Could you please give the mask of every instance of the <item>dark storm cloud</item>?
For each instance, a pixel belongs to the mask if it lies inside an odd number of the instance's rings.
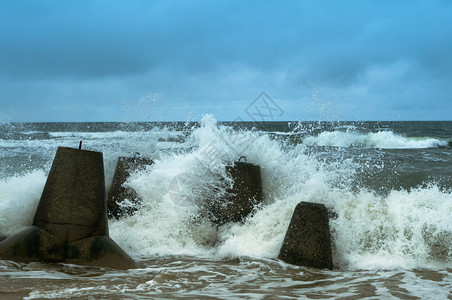
[[[3,1],[1,12],[2,73],[20,76],[26,75],[47,76],[110,76],[139,73],[161,66],[170,66],[188,72],[215,68],[219,65],[237,62],[260,68],[292,67],[306,70],[318,80],[335,80],[341,77],[353,78],[368,65],[396,61],[401,58],[413,60],[434,72],[444,72],[443,63],[451,63],[447,50],[451,47],[452,35],[445,22],[450,14],[451,5],[445,2],[433,4],[425,2],[348,2],[344,5],[329,1],[305,2],[295,1],[287,5],[277,5],[272,2],[254,2],[196,1],[188,2],[158,1]]]
[[[138,41],[133,38],[133,32],[136,28],[131,27],[131,34],[127,37],[121,24],[121,12],[118,7],[107,8],[95,1],[26,1],[21,3],[11,1],[2,3],[1,30],[2,38],[1,42],[2,48],[1,64],[5,66],[1,72],[9,76],[41,77],[53,77],[65,76],[86,77],[133,73],[145,70],[147,58],[144,51],[136,51]]]
[[[261,91],[265,89],[290,107],[296,107],[298,102],[314,93],[328,95],[329,89],[336,89],[335,94],[342,94],[342,106],[350,105],[348,111],[358,103],[367,103],[371,111],[375,106],[390,107],[386,102],[394,101],[415,106],[434,94],[437,107],[446,107],[452,90],[447,84],[452,78],[452,22],[448,20],[452,14],[452,1],[288,1],[279,3],[271,1],[0,1],[0,89],[0,101],[7,99],[30,99],[30,94],[44,102],[57,103],[59,91],[64,91],[66,101],[82,105],[95,99],[102,105],[118,105],[123,101],[159,91],[174,98],[187,98],[193,107],[203,107],[214,100],[223,108],[226,102],[250,101]],[[236,113],[231,111],[225,118],[235,117]],[[343,115],[348,119],[355,115]]]

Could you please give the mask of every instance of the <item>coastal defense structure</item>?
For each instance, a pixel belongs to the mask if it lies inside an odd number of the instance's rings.
[[[211,220],[218,225],[222,225],[228,222],[235,222],[242,221],[249,215],[250,215],[255,206],[263,203],[263,192],[260,166],[238,160],[231,166],[226,166],[226,171],[232,179],[232,187],[227,188],[225,199],[211,203],[209,208],[211,215]]]
[[[319,268],[325,268],[332,269],[333,266],[328,214],[326,207],[322,204],[304,202],[300,202],[296,207],[294,212],[288,229],[285,236],[282,247],[279,254],[279,259],[291,264]]]
[[[105,193],[103,158],[102,152],[89,151],[63,147],[59,147],[56,154],[40,200],[31,227],[19,233],[0,242],[0,258],[10,260],[25,262],[39,261],[50,262],[60,262],[123,269],[132,268],[136,266],[133,260],[109,237]]]
[[[123,186],[124,184],[130,176],[131,172],[141,169],[153,164],[153,160],[136,155],[134,158],[124,157],[119,157],[118,160],[113,178],[112,184],[108,193],[107,202],[108,217],[118,219],[125,215],[132,215],[137,211],[137,207],[142,201],[135,191],[131,188]],[[124,205],[127,202],[133,205]]]

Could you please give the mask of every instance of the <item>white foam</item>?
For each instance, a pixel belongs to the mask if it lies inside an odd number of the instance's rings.
[[[394,191],[386,197],[378,197],[371,193],[363,191],[359,194],[345,193],[338,199],[330,199],[339,218],[331,220],[331,227],[334,232],[336,248],[336,263],[343,267],[354,269],[394,268],[400,267],[409,268],[432,266],[438,263],[451,266],[452,224],[448,217],[452,211],[452,194],[439,191],[437,187],[432,186],[428,188],[411,191]]]
[[[12,235],[22,230],[27,226],[30,226],[38,203],[46,180],[46,174],[41,170],[37,170],[29,173],[8,178],[4,180],[0,180],[0,234],[7,236]]]
[[[388,197],[381,197],[364,190],[357,194],[348,190],[346,182],[351,178],[357,165],[348,160],[325,163],[315,159],[315,155],[304,154],[303,146],[284,151],[277,142],[258,132],[246,131],[235,132],[226,127],[218,126],[211,115],[203,119],[203,125],[192,133],[191,140],[197,147],[193,152],[181,155],[168,155],[160,159],[149,169],[133,175],[128,183],[145,200],[145,207],[135,216],[113,223],[111,232],[121,245],[138,256],[161,255],[189,255],[222,258],[245,256],[260,258],[277,258],[294,207],[301,201],[323,203],[339,217],[331,220],[331,230],[335,245],[334,256],[336,266],[348,269],[364,269],[429,266],[439,262],[450,264],[451,253],[436,258],[431,249],[434,242],[445,248],[450,241],[447,235],[441,242],[441,232],[452,232],[448,220],[452,207],[452,194],[438,190],[435,186],[410,192],[405,191],[393,192]],[[266,206],[259,210],[244,223],[235,223],[222,226],[216,236],[215,228],[204,219],[193,220],[200,212],[200,206],[203,202],[216,197],[221,187],[209,190],[200,187],[212,187],[223,174],[224,164],[237,159],[239,155],[246,155],[249,162],[260,164],[262,171]],[[169,191],[171,180],[180,174],[188,174],[190,179],[183,194],[187,201],[182,208],[172,201]],[[345,183],[345,188],[333,187],[340,180]],[[248,139],[253,141],[242,148],[240,142]],[[207,149],[218,151],[211,157],[206,154]],[[210,159],[207,170],[205,163],[206,158]]]
[[[350,131],[329,131],[323,132],[315,136],[308,136],[303,139],[303,143],[310,146],[321,146],[344,147],[351,147],[356,146],[368,148],[395,149],[417,149],[443,147],[448,145],[448,141],[434,138],[424,137],[407,137],[388,131],[381,131],[373,133],[362,133],[352,130]]]

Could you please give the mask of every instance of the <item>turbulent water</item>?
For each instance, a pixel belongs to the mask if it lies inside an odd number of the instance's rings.
[[[0,236],[11,236],[30,225],[55,153],[58,146],[78,147],[79,141],[83,141],[83,149],[103,152],[107,190],[110,185],[118,157],[139,154],[154,159],[155,164],[133,173],[125,184],[134,189],[143,201],[135,215],[109,222],[110,236],[140,264],[140,268],[125,271],[60,264],[0,262],[0,297],[49,298],[198,298],[207,297],[227,299],[234,298],[268,299],[275,298],[363,298],[452,299],[452,122],[313,122],[219,123],[211,116],[205,116],[200,123],[13,123],[0,124]],[[330,212],[330,229],[333,241],[334,270],[322,270],[295,266],[279,261],[277,257],[294,208],[301,201],[324,203]],[[219,201],[224,190],[225,167],[241,157],[246,155],[247,161],[261,166],[265,203],[242,223],[229,223],[217,229],[205,216],[203,209],[207,201]]]

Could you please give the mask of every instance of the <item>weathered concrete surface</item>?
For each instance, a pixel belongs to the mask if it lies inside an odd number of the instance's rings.
[[[56,262],[61,262],[112,268],[121,269],[128,269],[136,266],[133,260],[108,236],[94,236],[71,242],[60,239],[43,229],[32,225],[31,227],[7,239],[0,243],[0,258],[28,263],[33,261]]]
[[[26,262],[36,261],[53,262],[62,262],[124,269],[136,267],[135,263],[108,235],[108,228],[105,197],[104,174],[102,153],[90,151],[59,147],[46,183],[31,227],[5,240],[0,243],[0,258],[10,260]]]
[[[153,160],[148,158],[138,157],[131,158],[125,157],[119,157],[113,178],[113,180],[107,198],[107,203],[108,217],[111,218],[113,217],[117,219],[125,215],[132,215],[137,211],[137,207],[135,206],[140,204],[142,200],[132,188],[125,187],[124,184],[130,176],[131,172],[141,169],[153,164]],[[125,201],[126,198],[135,205],[131,207],[122,207],[120,204]]]
[[[71,241],[97,235],[108,235],[108,229],[105,206],[105,190],[103,160],[102,152],[98,152],[59,147],[56,155],[37,208],[32,225],[37,226],[64,240]]]
[[[255,206],[263,202],[263,192],[260,166],[244,162],[235,162],[233,166],[227,166],[226,171],[231,177],[233,181],[232,188],[227,188],[227,198],[211,203],[209,208],[211,215],[211,220],[218,225],[221,225],[228,222],[234,222],[243,221],[252,211]]]
[[[296,207],[282,245],[279,255],[279,259],[292,264],[311,267],[332,269],[333,267],[330,232],[329,227],[328,212],[326,208],[323,204],[310,203],[306,202],[300,202]]]

